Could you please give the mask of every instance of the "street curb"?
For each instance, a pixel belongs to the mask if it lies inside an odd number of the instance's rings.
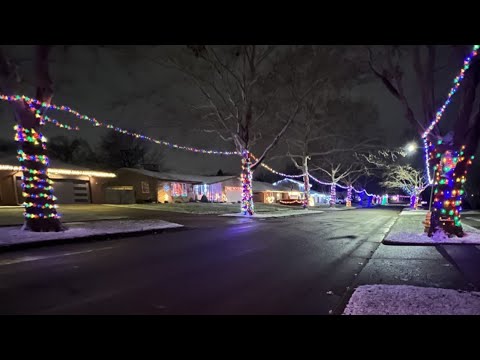
[[[451,245],[472,246],[479,246],[480,244],[476,243],[471,243],[453,242],[449,242],[429,243],[418,243],[402,242],[402,243],[394,241],[388,240],[383,241],[385,242],[381,242],[385,245],[392,246],[436,246]]]
[[[300,213],[298,214],[280,215],[276,216],[260,217],[255,217],[239,214],[221,214],[217,215],[220,217],[231,218],[245,218],[255,220],[261,220],[272,219],[285,218],[303,216],[308,215],[312,215],[321,214],[325,212],[322,210],[317,211],[313,212],[302,212],[302,210],[296,210]]]
[[[344,310],[350,300],[351,297],[355,291],[358,286],[360,286],[358,280],[360,277],[360,275],[368,265],[373,258],[373,256],[378,249],[383,243],[383,241],[379,242],[377,247],[364,264],[357,274],[357,275],[351,284],[347,288],[345,292],[341,297],[339,302],[330,315],[343,315]],[[385,238],[393,226],[396,222],[400,216],[397,217],[388,228],[385,233]]]
[[[127,220],[137,220],[133,218],[123,217],[125,218],[118,218],[112,219],[104,218],[85,220],[79,220],[66,222],[62,222],[62,224],[66,225],[80,223],[85,223],[103,221],[108,221]],[[5,227],[19,226],[23,226],[24,222],[22,221],[21,223],[5,224],[0,224],[0,228]]]
[[[188,229],[184,226],[179,227],[156,229],[140,230],[132,232],[123,233],[101,234],[97,234],[80,237],[69,238],[65,239],[51,239],[21,243],[5,244],[0,245],[0,253],[12,251],[51,246],[56,245],[62,245],[74,243],[80,243],[97,242],[138,236],[168,232],[182,231]]]
[[[395,245],[397,244],[392,244],[388,243],[388,239],[387,241],[386,239],[390,233],[392,229],[396,224],[400,218],[401,212],[400,212],[395,220],[389,228],[381,242],[381,244],[388,245]]]

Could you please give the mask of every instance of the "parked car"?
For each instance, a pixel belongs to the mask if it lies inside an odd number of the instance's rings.
[[[336,204],[346,204],[346,200],[345,198],[341,198],[337,197],[336,200]]]

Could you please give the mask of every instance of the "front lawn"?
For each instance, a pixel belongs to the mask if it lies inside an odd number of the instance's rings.
[[[130,205],[131,207],[145,209],[185,213],[196,214],[215,214],[240,213],[240,204],[222,203],[199,203],[192,203],[144,204],[140,204]],[[293,210],[303,210],[301,206],[290,206],[278,204],[271,204],[255,203],[255,211],[259,213]]]

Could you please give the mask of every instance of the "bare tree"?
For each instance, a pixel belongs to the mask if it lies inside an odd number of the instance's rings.
[[[419,195],[428,187],[428,182],[423,172],[408,165],[400,165],[396,164],[385,167],[383,186],[392,189],[400,189],[406,192],[410,197],[410,203],[412,208],[416,210],[418,206]]]
[[[322,164],[315,167],[310,171],[319,171],[324,174],[331,183],[330,188],[330,207],[335,207],[336,203],[336,184],[339,184],[340,182],[347,183],[347,190],[350,194],[350,202],[351,200],[351,187],[355,181],[356,181],[362,176],[366,174],[366,169],[363,165],[359,163],[355,157],[351,155],[348,157],[344,155],[341,158],[337,156],[323,159]]]
[[[432,45],[407,47],[393,46],[387,46],[382,49],[378,48],[368,48],[369,54],[369,63],[372,71],[382,82],[390,94],[396,98],[403,108],[406,120],[422,135],[436,115],[436,109],[445,95],[440,93],[441,98],[436,97],[437,91],[436,74],[438,58],[438,53],[448,49]],[[458,101],[460,106],[452,129],[447,136],[443,136],[440,127],[436,126],[427,138],[433,156],[429,165],[436,167],[438,178],[452,176],[441,172],[444,168],[440,164],[440,159],[451,153],[462,153],[461,160],[457,162],[452,170],[458,176],[465,176],[468,161],[477,150],[480,138],[480,111],[474,113],[473,109],[477,98],[476,92],[480,81],[480,60],[476,57],[472,62],[469,70],[465,73]],[[405,75],[408,71],[407,60],[411,60],[415,82],[420,92],[421,109],[416,111],[405,91]],[[464,236],[458,214],[454,227],[449,225],[454,220],[448,215],[440,221],[441,215],[435,210],[432,215],[432,229],[442,225],[445,231],[449,226],[458,236]],[[456,60],[455,70],[461,63],[461,59],[472,49],[465,46],[454,46],[452,50]],[[449,181],[448,190],[463,193],[462,182],[454,181],[451,185]],[[444,196],[439,196],[436,204],[444,204]],[[438,192],[439,179],[434,182],[435,188]],[[439,141],[442,146],[436,146]]]
[[[296,167],[304,174],[305,199],[309,198],[309,179],[308,175],[309,171],[321,170],[327,174],[329,179],[333,178],[335,183],[347,177],[352,180],[350,186],[360,175],[365,173],[366,168],[363,163],[353,156],[356,152],[380,146],[377,141],[364,131],[374,124],[378,115],[374,106],[366,100],[353,100],[346,98],[341,98],[341,91],[332,91],[326,94],[324,89],[319,90],[321,101],[311,95],[311,101],[307,101],[299,118],[294,124],[286,141],[288,145],[288,150],[287,154]],[[309,168],[309,161],[322,165]],[[331,192],[334,197],[335,186],[332,186]],[[304,201],[304,207],[308,206],[308,200]],[[351,196],[351,188],[348,192]],[[334,206],[335,199],[332,200]]]
[[[345,138],[350,133],[352,128],[358,129],[359,126],[369,125],[378,115],[374,106],[370,102],[363,100],[354,101],[350,97],[350,92],[352,87],[368,81],[368,69],[362,66],[361,55],[358,50],[350,47],[334,46],[310,46],[303,49],[304,53],[315,61],[315,76],[322,79],[322,84],[306,96],[295,121],[290,128],[286,141],[288,149],[286,156],[290,158],[296,168],[304,173],[304,209],[309,205],[309,169],[308,162],[334,153],[347,151],[352,152],[359,149],[369,141],[363,140],[345,145],[341,148],[331,146],[333,138]],[[358,120],[366,122],[359,125]],[[282,157],[281,154],[274,157]],[[308,80],[308,75],[304,81]]]
[[[25,199],[25,220],[24,229],[34,231],[61,231],[63,227],[57,215],[55,200],[52,183],[48,176],[48,163],[46,142],[41,132],[42,124],[41,120],[46,108],[34,104],[30,104],[25,100],[11,102],[17,126],[17,137],[19,141],[19,158],[23,167],[22,186]],[[50,78],[48,60],[51,46],[45,45],[37,45],[35,49],[34,64],[36,99],[41,102],[49,104],[53,96],[53,82]],[[0,78],[2,82],[1,90],[8,94],[15,94],[22,80],[21,76],[15,63],[0,49]]]
[[[244,213],[254,214],[253,201],[251,190],[252,171],[256,169],[284,135],[296,117],[305,98],[321,81],[314,76],[310,66],[313,62],[304,55],[304,47],[281,47],[252,45],[230,46],[212,46],[200,45],[189,46],[179,54],[169,57],[167,63],[174,66],[188,76],[198,88],[206,102],[196,108],[202,112],[202,117],[209,125],[205,131],[215,134],[222,139],[233,144],[236,150],[242,157],[242,176],[244,183],[242,206]],[[261,139],[263,143],[259,158],[252,155],[252,149]]]
[[[357,158],[353,165],[352,171],[351,171],[345,176],[343,181],[347,188],[347,192],[346,207],[352,207],[352,197],[354,189],[355,184],[359,183],[360,179],[367,178],[372,175],[372,167],[367,163]],[[361,189],[365,186],[362,184]]]

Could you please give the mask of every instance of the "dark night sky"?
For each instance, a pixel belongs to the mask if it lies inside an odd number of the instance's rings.
[[[61,47],[56,48],[51,57],[52,61],[51,70],[55,83],[55,91],[54,103],[68,105],[83,113],[94,116],[99,119],[127,129],[134,128],[151,136],[186,145],[222,149],[233,149],[233,145],[224,142],[211,134],[205,134],[197,130],[201,127],[200,119],[188,105],[193,104],[200,104],[203,100],[198,90],[187,82],[181,73],[175,70],[165,68],[160,65],[133,57],[126,59],[113,50],[102,49],[95,51],[85,46],[71,46],[65,54]],[[369,98],[378,106],[380,118],[379,124],[383,130],[385,141],[393,146],[399,146],[414,139],[420,144],[414,133],[406,135],[410,127],[403,116],[402,109],[397,100],[392,97],[378,80],[374,79],[371,83],[352,89],[352,94]],[[181,172],[215,173],[221,167],[224,171],[239,172],[239,160],[235,157],[218,157],[195,154],[174,150],[166,150],[164,159],[166,167]],[[65,117],[60,113],[56,112],[49,115],[67,123],[75,123],[81,127],[80,132],[70,132],[49,126],[43,131],[47,138],[58,135],[81,136],[94,145],[106,130],[92,127],[88,123],[74,120],[72,116]],[[443,47],[442,64],[449,63],[447,67],[438,74],[439,84],[437,98],[444,99],[454,77],[461,67],[461,60],[450,58],[448,49]],[[22,61],[21,70],[26,79],[31,79],[31,64],[32,47],[27,46],[5,48],[6,53]],[[3,120],[0,124],[0,137],[13,139],[13,118],[5,103],[0,108],[0,115]],[[408,75],[405,88],[410,99],[418,101],[419,97],[415,84],[411,80]],[[445,117],[446,124],[454,114],[455,100]],[[272,165],[281,169],[282,160],[275,160]],[[161,52],[167,48],[158,47]]]

